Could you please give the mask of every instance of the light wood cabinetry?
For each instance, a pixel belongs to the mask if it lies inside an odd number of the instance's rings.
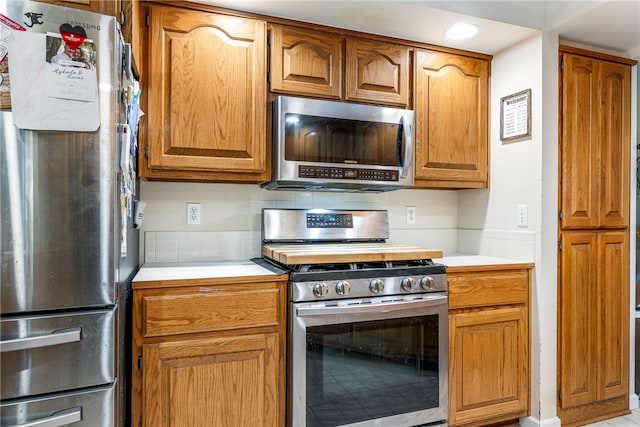
[[[149,10],[148,85],[147,126],[142,151],[145,155],[141,162],[140,175],[149,179],[159,179],[241,182],[262,182],[268,178],[268,170],[266,132],[266,21],[151,4]]]
[[[277,94],[322,98],[416,109],[416,188],[487,188],[489,184],[488,95],[491,56],[390,38],[217,8],[201,4],[180,2],[169,6],[157,1],[134,2],[131,13],[135,22],[131,36],[141,75],[141,84],[145,98],[141,103],[146,114],[140,126],[139,175],[150,180],[260,183],[268,181],[271,173],[269,106],[267,100]],[[271,43],[267,49],[267,26]],[[267,76],[267,57],[270,65]]]
[[[314,96],[360,102],[406,107],[409,103],[409,90],[410,46],[346,36],[340,34],[274,24],[271,28],[271,51],[270,88],[272,92],[304,96]]]
[[[345,78],[346,100],[383,104],[405,107],[409,101],[409,54],[410,50],[408,46],[401,45],[357,38],[348,38],[346,42],[346,65]]]
[[[626,413],[629,407],[629,236],[630,74],[632,61],[561,45],[560,52],[561,71],[560,110],[560,200],[559,239],[560,243],[558,300],[558,415],[564,426],[577,426]]]
[[[271,276],[264,278],[234,278],[203,280],[144,282],[134,284],[133,309],[132,426],[192,426],[196,425],[253,426],[283,426],[285,417],[285,337],[286,313],[285,288],[286,276]]]
[[[342,92],[342,76],[344,49],[344,36],[324,32],[279,25],[270,25],[271,44],[270,88],[273,92],[340,99]]]
[[[475,58],[451,53],[417,49],[415,53],[415,95],[414,106],[416,114],[416,187],[477,188],[487,188],[489,184],[489,174],[488,102],[490,59]]]
[[[630,101],[630,66],[564,51],[561,59],[562,67],[562,110],[561,179],[562,183],[561,202],[562,217],[561,224],[562,229],[605,228],[627,227],[629,223]]]
[[[448,268],[449,298],[449,410],[448,426],[481,426],[515,419],[529,414],[530,379],[529,321],[530,281],[530,264],[514,267],[488,267],[459,270]]]
[[[629,272],[628,233],[624,231],[594,232],[573,231],[562,233],[562,258],[563,284],[560,295],[562,306],[560,322],[561,350],[561,408],[568,408],[614,398],[628,396],[629,352],[629,298]]]
[[[132,2],[129,0],[55,0],[36,0],[36,1],[50,4],[78,9],[92,12],[114,16],[120,21],[120,15],[123,4]]]

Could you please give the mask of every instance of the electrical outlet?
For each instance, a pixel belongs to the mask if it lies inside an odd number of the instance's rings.
[[[406,206],[406,224],[415,224],[416,220],[416,207],[412,206]]]
[[[528,225],[528,212],[527,205],[517,205],[517,226],[520,227],[527,227]]]
[[[187,203],[187,210],[186,212],[187,216],[186,223],[190,225],[195,225],[200,224],[201,220],[200,216],[201,212],[199,203]]]

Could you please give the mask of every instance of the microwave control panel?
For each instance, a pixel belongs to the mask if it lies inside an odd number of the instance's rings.
[[[399,181],[399,171],[391,169],[376,169],[331,167],[300,165],[298,171],[298,178],[321,179],[354,180],[371,181]]]

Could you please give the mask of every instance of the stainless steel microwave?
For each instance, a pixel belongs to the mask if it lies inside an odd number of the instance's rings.
[[[324,191],[346,191],[381,192],[414,186],[414,111],[396,108],[284,96],[278,96],[273,103],[273,168],[272,181],[263,185],[266,189]]]

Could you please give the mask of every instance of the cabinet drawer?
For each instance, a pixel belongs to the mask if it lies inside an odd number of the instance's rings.
[[[448,273],[449,309],[470,307],[522,303],[528,303],[529,285],[529,270],[512,270],[514,271],[461,273]]]
[[[142,308],[143,336],[148,337],[178,334],[225,330],[278,325],[279,321],[279,289],[263,289],[252,291],[240,291],[201,287],[178,293],[166,293],[162,295],[142,295]]]

